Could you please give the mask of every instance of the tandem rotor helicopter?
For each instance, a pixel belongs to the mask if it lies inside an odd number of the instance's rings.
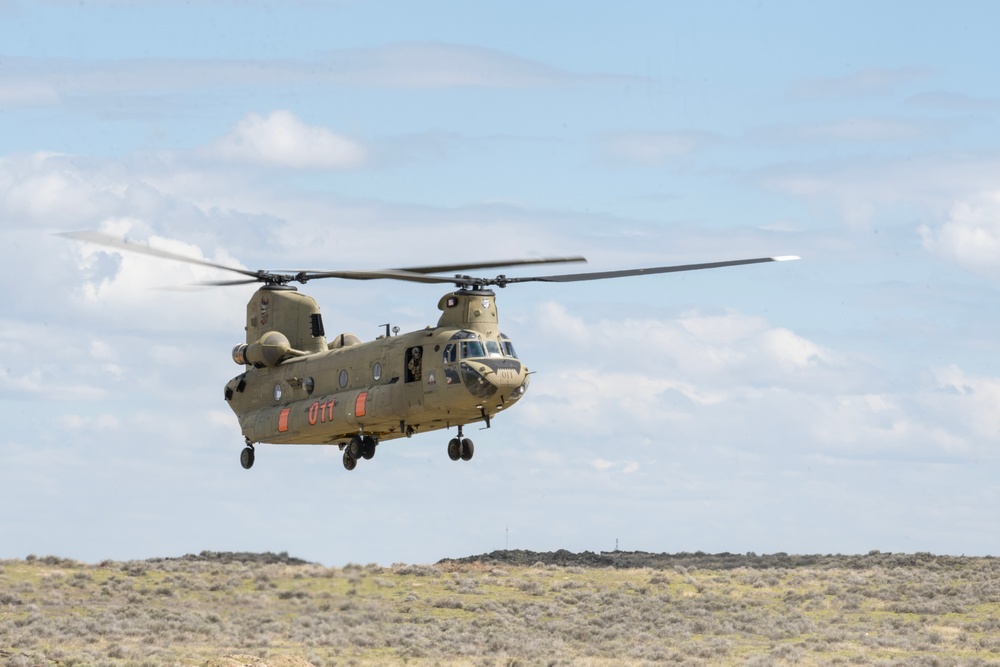
[[[688,271],[799,259],[795,256],[766,257],[671,266],[525,277],[475,277],[461,272],[508,267],[587,261],[581,257],[543,258],[363,271],[252,271],[176,254],[92,230],[60,234],[74,240],[241,274],[242,278],[199,283],[210,287],[262,283],[246,306],[246,341],[233,348],[232,358],[244,370],[225,385],[224,398],[237,417],[246,442],[239,461],[246,470],[254,465],[256,444],[322,444],[339,446],[346,470],[353,470],[360,459],[372,459],[381,442],[456,426],[458,434],[446,444],[450,460],[471,460],[475,443],[464,435],[463,426],[483,422],[488,429],[497,413],[516,404],[527,392],[530,373],[515,351],[511,339],[500,331],[494,288],[529,282],[564,283]],[[384,279],[455,286],[437,304],[442,313],[436,326],[402,334],[397,329],[366,342],[347,332],[328,339],[317,302],[290,284],[328,278],[359,280]]]

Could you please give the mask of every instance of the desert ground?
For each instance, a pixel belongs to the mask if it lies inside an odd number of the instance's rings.
[[[52,556],[0,561],[0,666],[93,666],[306,667],[396,665],[550,666],[573,665],[604,667],[659,664],[764,666],[769,665],[1000,665],[1000,559],[906,554],[792,556],[785,554],[675,554],[503,551],[427,564],[321,566],[281,554],[204,553],[177,558],[87,564]]]

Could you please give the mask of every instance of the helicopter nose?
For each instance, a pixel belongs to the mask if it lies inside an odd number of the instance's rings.
[[[510,397],[526,384],[526,369],[520,361],[509,359],[485,359],[472,362],[462,362],[461,371],[463,382],[467,389],[476,397],[482,399],[488,399],[499,393],[506,398]],[[517,393],[518,398],[522,392]]]

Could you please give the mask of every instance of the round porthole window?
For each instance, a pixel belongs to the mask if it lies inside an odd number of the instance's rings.
[[[315,388],[315,383],[313,377],[307,377],[304,382],[304,386],[307,392],[307,394],[311,395]]]
[[[374,365],[372,370],[373,378],[376,381],[380,380],[382,373],[382,367],[381,363],[376,362]]]
[[[348,383],[348,374],[347,370],[342,370],[339,377],[340,388],[345,388]]]
[[[275,401],[280,401],[283,392],[281,384],[275,384],[273,391],[273,396]]]

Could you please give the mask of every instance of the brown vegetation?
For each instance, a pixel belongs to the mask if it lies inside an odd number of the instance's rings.
[[[543,554],[515,551],[426,565],[321,567],[281,555],[222,554],[89,565],[52,557],[0,562],[0,665],[118,666],[293,667],[340,665],[589,665],[594,667],[653,664],[762,666],[767,665],[1000,665],[1000,560],[882,554],[819,557],[683,554]]]

